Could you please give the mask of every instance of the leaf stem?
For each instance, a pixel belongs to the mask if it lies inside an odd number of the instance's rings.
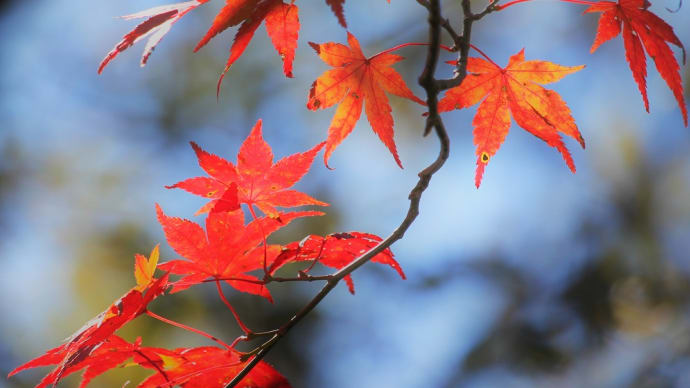
[[[221,340],[205,332],[177,322],[171,320],[163,317],[152,312],[146,309],[145,313],[151,317],[173,326],[175,326],[185,330],[190,331],[205,337],[219,344],[228,349],[232,349],[232,347]]]
[[[231,281],[246,282],[254,284],[260,284],[262,285],[266,283],[262,280],[255,279],[251,279],[232,277],[217,277],[219,278],[206,279],[200,282],[203,282],[201,283],[215,282],[216,280],[223,281]],[[183,285],[186,283],[180,283]]]
[[[243,336],[239,336],[229,345],[234,348],[238,343],[244,341],[248,341],[249,339],[250,338],[246,335],[241,335]]]
[[[532,1],[533,0],[514,0],[507,3],[500,5],[496,5],[496,9],[499,10],[499,11],[514,5],[521,3]]]
[[[224,295],[220,282],[217,278],[215,281],[219,295],[222,300],[231,312],[240,327],[245,334],[248,334],[252,332],[243,322],[236,311],[231,304]]]
[[[299,272],[300,278],[306,276],[311,276],[306,273],[310,272],[321,258],[323,251],[325,245],[326,239],[324,238],[321,243],[319,250],[319,252],[315,259],[313,260],[309,267],[304,270]]]
[[[474,45],[473,44],[469,44],[470,47],[476,51],[481,55],[488,61],[495,66],[499,68],[502,68],[497,64],[487,55],[481,50]]]
[[[429,46],[429,43],[407,42],[409,43],[406,43],[400,44],[388,49],[378,53],[369,58],[370,60],[375,58],[381,55],[396,51],[402,48],[410,46]],[[451,48],[445,45],[441,45],[438,46],[449,52],[455,51]]]
[[[502,10],[508,7],[521,3],[532,1],[533,0],[514,0],[507,3],[500,5],[496,5],[495,8],[497,10]],[[563,2],[579,4],[588,5],[594,5],[598,4],[598,2],[583,0],[559,0],[557,1]]]
[[[560,0],[558,1],[565,2],[579,4],[586,5],[590,5],[590,6],[599,4],[599,2],[583,0]]]

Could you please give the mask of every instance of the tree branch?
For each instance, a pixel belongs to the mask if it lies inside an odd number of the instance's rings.
[[[472,27],[473,23],[481,19],[488,14],[499,9],[497,6],[498,1],[491,1],[484,10],[477,14],[472,13],[471,9],[470,0],[462,0],[462,7],[464,16],[463,23],[463,31],[461,36],[457,35],[450,25],[446,26],[441,24],[449,33],[453,39],[455,44],[455,48],[459,51],[458,63],[453,78],[440,80],[437,81],[438,89],[445,90],[460,85],[466,76],[467,62],[470,47]]]
[[[426,90],[429,113],[426,122],[426,130],[434,129],[440,141],[440,149],[437,158],[428,166],[418,174],[419,180],[409,195],[410,204],[406,215],[398,227],[384,240],[367,252],[333,274],[318,280],[325,280],[326,284],[308,303],[287,322],[268,340],[244,356],[252,358],[225,388],[234,388],[289,330],[299,322],[321,302],[342,279],[402,238],[419,214],[419,207],[422,195],[428,186],[433,175],[443,166],[449,155],[449,138],[438,111],[438,95],[444,85],[434,78],[439,56],[441,28],[444,20],[441,16],[440,0],[418,0],[429,12],[429,43],[425,66],[419,79],[419,83]],[[462,68],[466,68],[467,56],[469,49],[469,39],[463,40],[465,48],[460,50],[460,62],[466,63]],[[465,25],[465,37],[470,37],[468,32],[475,17],[473,14]],[[453,82],[461,83],[465,75],[465,71],[456,75]],[[469,8],[469,0],[463,0],[463,9]]]

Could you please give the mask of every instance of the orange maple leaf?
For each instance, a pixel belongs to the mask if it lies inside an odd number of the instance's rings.
[[[472,57],[468,59],[467,69],[469,73],[460,86],[448,90],[437,106],[441,112],[468,107],[482,101],[473,120],[474,132],[474,142],[478,156],[475,183],[479,187],[485,167],[504,141],[510,127],[510,117],[511,113],[517,124],[559,151],[570,169],[575,173],[575,166],[570,154],[558,133],[560,132],[577,140],[584,149],[585,143],[566,104],[556,92],[544,88],[539,85],[555,82],[569,74],[581,70],[584,66],[567,67],[544,61],[524,61],[524,49],[511,57],[507,66],[502,68],[490,60]]]
[[[317,200],[301,192],[289,189],[306,174],[319,150],[323,147],[324,143],[320,143],[308,151],[291,155],[280,160],[274,164],[272,150],[262,137],[262,121],[259,119],[249,135],[241,146],[237,157],[238,161],[236,166],[227,160],[205,151],[193,142],[191,144],[198,158],[199,164],[211,177],[197,177],[184,180],[166,188],[180,188],[194,194],[211,199],[211,201],[202,207],[197,213],[236,210],[240,203],[248,204],[253,215],[252,206],[256,206],[265,214],[274,218],[278,216],[277,207],[292,207],[308,205],[328,206],[328,204]]]
[[[323,61],[336,68],[324,72],[311,86],[307,107],[311,110],[324,109],[339,104],[330,126],[324,158],[326,164],[335,148],[349,135],[360,116],[363,103],[367,117],[374,131],[390,151],[398,165],[402,168],[393,137],[393,119],[388,99],[384,91],[426,105],[406,85],[401,76],[391,66],[405,58],[385,51],[368,58],[364,56],[357,39],[348,32],[348,47],[342,44],[332,42],[321,44],[309,42]]]
[[[685,49],[670,25],[647,9],[651,4],[646,0],[619,0],[618,2],[602,1],[586,9],[584,13],[602,12],[599,22],[596,36],[590,51],[593,53],[603,43],[617,36],[622,32],[627,60],[644,102],[645,108],[649,113],[649,104],[646,88],[646,77],[647,73],[645,51],[652,57],[658,71],[671,90],[681,110],[685,126],[688,127],[688,112],[685,104],[681,77],[679,73],[680,68],[667,42],[674,44],[683,50],[683,63],[685,63]]]

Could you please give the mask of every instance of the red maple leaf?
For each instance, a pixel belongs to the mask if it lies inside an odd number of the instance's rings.
[[[168,286],[168,273],[157,279],[152,277],[158,257],[158,246],[151,253],[151,258],[144,263],[137,256],[137,263],[135,267],[135,274],[137,285],[116,301],[106,310],[90,321],[68,339],[66,343],[47,351],[45,354],[18,367],[9,373],[8,377],[13,375],[23,370],[40,366],[57,365],[55,369],[42,379],[37,387],[41,387],[51,384],[56,384],[65,376],[88,365],[79,366],[85,360],[92,356],[113,333],[128,322],[145,312],[148,304],[155,298],[163,293]]]
[[[566,104],[558,94],[539,85],[555,82],[569,74],[581,70],[584,66],[567,67],[544,61],[524,61],[524,49],[517,54],[510,57],[508,65],[503,69],[492,61],[472,57],[468,59],[467,69],[469,73],[460,86],[449,89],[439,103],[438,107],[440,112],[468,107],[482,101],[473,120],[474,132],[474,142],[476,146],[477,164],[475,183],[478,188],[486,165],[504,141],[510,127],[510,119],[511,113],[517,124],[559,151],[570,169],[575,173],[575,167],[571,156],[560,136],[559,132],[576,139],[584,149],[585,143]]]
[[[361,114],[363,103],[367,118],[375,132],[390,151],[398,165],[402,168],[393,137],[393,119],[386,92],[409,99],[420,104],[425,105],[406,85],[401,76],[391,66],[405,58],[385,51],[369,58],[365,57],[355,36],[348,32],[348,47],[342,44],[331,42],[322,44],[310,43],[322,60],[334,68],[323,73],[313,84],[310,90],[307,106],[310,110],[324,109],[339,104],[330,126],[324,158],[326,164],[335,148],[350,134]]]
[[[172,351],[173,355],[166,354],[162,357],[163,363],[161,368],[165,373],[156,373],[139,384],[138,388],[168,387],[179,386],[186,388],[224,388],[242,369],[247,362],[240,360],[240,353],[232,349],[226,349],[210,346],[193,348],[180,348]],[[260,361],[238,384],[238,388],[290,388],[288,381],[270,365],[264,361]],[[151,362],[143,362],[139,365],[152,368]]]
[[[173,283],[172,293],[178,292],[209,278],[225,281],[237,290],[262,296],[271,300],[271,295],[261,280],[246,273],[264,267],[264,263],[269,266],[282,249],[279,245],[262,246],[266,238],[272,233],[285,226],[293,220],[301,217],[321,215],[324,213],[314,211],[281,213],[279,218],[262,217],[254,220],[245,226],[243,213],[239,211],[210,213],[206,219],[206,232],[197,224],[189,220],[166,216],[158,205],[156,207],[159,221],[162,226],[168,242],[172,248],[187,260],[174,260],[160,264],[159,268],[177,275],[184,275],[181,279]]]
[[[81,382],[80,388],[86,387],[92,379],[109,370],[124,364],[128,360],[134,357],[134,362],[150,368],[156,368],[163,373],[161,367],[163,363],[161,356],[166,357],[174,357],[176,353],[160,348],[141,348],[141,337],[136,339],[134,343],[130,343],[118,336],[113,334],[108,337],[97,346],[86,356],[74,361],[62,371],[62,378],[84,369]],[[28,367],[34,367],[52,365],[60,362],[60,359],[49,353],[33,361],[34,365]],[[36,387],[42,387],[52,383],[57,385],[58,381],[46,380],[52,375],[48,374]]]
[[[683,50],[683,63],[685,63],[685,49],[669,24],[647,9],[651,4],[646,0],[619,0],[618,2],[602,1],[586,9],[584,13],[603,12],[600,18],[596,36],[590,51],[593,53],[603,43],[617,36],[622,32],[626,58],[643,99],[645,108],[649,113],[649,104],[646,87],[646,77],[647,73],[645,51],[653,59],[658,71],[671,90],[681,110],[685,126],[688,127],[688,114],[684,98],[680,68],[668,43],[674,44]]]
[[[263,123],[259,120],[240,148],[237,158],[237,165],[213,154],[208,153],[192,142],[191,144],[197,156],[199,165],[208,173],[209,177],[195,177],[177,183],[166,188],[180,188],[194,194],[212,199],[196,213],[227,211],[237,209],[240,203],[248,204],[253,214],[252,206],[257,206],[264,214],[276,218],[279,213],[276,207],[287,208],[308,205],[328,206],[328,204],[317,200],[301,192],[289,189],[306,174],[319,150],[323,147],[324,143],[319,144],[307,152],[290,155],[273,164],[273,154],[270,147],[263,139],[261,129]]]
[[[275,49],[282,59],[284,75],[291,78],[300,25],[297,7],[293,0],[288,3],[281,0],[226,0],[226,4],[216,16],[210,28],[194,48],[195,53],[218,34],[231,27],[240,25],[233,40],[225,67],[218,80],[217,93],[219,93],[223,78],[232,65],[240,58],[251,41],[257,28],[265,21],[267,32]],[[170,30],[173,24],[190,11],[209,0],[194,0],[169,5],[154,7],[134,14],[123,16],[123,19],[147,18],[125,35],[106,56],[99,66],[98,71],[99,75],[110,61],[122,52],[144,38],[149,37],[142,56],[141,66],[145,65],[156,46]],[[342,26],[346,27],[343,8],[344,0],[326,0]]]
[[[240,361],[239,352],[231,349],[223,349],[214,347],[182,348],[171,350],[155,347],[143,347],[141,337],[131,343],[114,334],[104,340],[86,356],[72,362],[62,373],[62,378],[84,369],[79,388],[84,388],[96,377],[109,370],[117,367],[138,365],[148,369],[153,369],[157,372],[140,383],[137,387],[168,387],[179,386],[187,388],[197,387],[222,388],[241,370],[245,363]],[[249,388],[257,387],[290,388],[287,380],[263,360],[239,383],[238,387]],[[35,360],[31,367],[52,365],[59,362],[52,353]],[[39,388],[59,382],[44,379],[36,386]]]
[[[328,267],[339,269],[344,267],[360,256],[367,252],[380,243],[382,239],[376,235],[358,232],[348,232],[331,234],[324,237],[316,235],[311,235],[299,242],[293,242],[284,247],[282,251],[272,264],[269,272],[274,272],[283,265],[290,262],[307,261],[312,261],[320,263]],[[391,250],[388,248],[372,258],[372,262],[389,265],[397,271],[403,280],[406,276],[395,259]],[[351,276],[347,275],[344,279],[348,286],[350,292],[354,295],[354,286]]]
[[[287,77],[292,77],[292,65],[298,37],[299,25],[297,6],[292,3],[285,3],[281,0],[226,0],[226,4],[216,17],[209,30],[196,46],[194,52],[198,50],[219,33],[230,27],[241,23],[230,50],[230,55],[218,82],[218,90],[225,74],[233,63],[241,56],[251,40],[255,31],[262,22],[266,22],[267,31],[275,48],[283,61],[284,72]],[[106,56],[99,66],[98,73],[102,72],[106,65],[120,53],[142,39],[148,36],[149,40],[144,50],[141,65],[145,65],[154,48],[170,30],[173,24],[188,12],[209,0],[195,0],[169,5],[156,7],[131,15],[123,16],[124,19],[147,18],[144,22],[138,25],[123,38]]]
[[[217,90],[218,94],[224,76],[237,59],[241,56],[253,37],[254,33],[264,20],[268,34],[274,47],[282,59],[284,72],[287,77],[292,77],[293,63],[300,25],[298,15],[298,7],[292,3],[285,3],[281,0],[226,0],[226,4],[216,17],[212,25],[206,34],[194,49],[195,53],[217,34],[232,26],[242,23],[235,36],[226,65],[219,79]]]
[[[99,66],[98,73],[100,74],[109,62],[122,52],[144,38],[148,37],[148,41],[144,49],[141,61],[141,66],[145,65],[156,46],[169,31],[174,23],[187,13],[193,9],[210,0],[194,0],[168,5],[155,7],[130,15],[122,16],[122,18],[127,20],[141,18],[147,18],[145,21],[135,27],[135,29],[126,34],[118,44],[108,53]]]

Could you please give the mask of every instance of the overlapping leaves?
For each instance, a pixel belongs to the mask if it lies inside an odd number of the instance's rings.
[[[297,6],[293,0],[289,2],[281,0],[225,0],[226,4],[221,9],[214,19],[209,29],[194,48],[195,53],[217,35],[231,27],[240,25],[233,40],[225,67],[218,81],[218,93],[223,77],[232,65],[240,58],[251,41],[257,28],[265,22],[267,32],[275,49],[281,58],[285,76],[292,77],[293,64],[300,26]],[[146,64],[149,57],[157,45],[177,21],[190,11],[210,0],[193,0],[174,4],[155,7],[134,14],[123,16],[123,20],[147,18],[123,37],[121,41],[108,53],[99,66],[98,73],[100,74],[110,61],[122,52],[143,39],[148,38],[141,60],[141,67]],[[326,0],[342,26],[346,27],[343,7],[345,0]]]
[[[240,361],[240,353],[232,349],[226,349],[210,346],[192,348],[179,348],[172,351],[166,351],[161,367],[164,373],[155,373],[140,384],[139,388],[173,387],[178,386],[189,388],[225,387],[242,369],[247,361]],[[260,361],[236,386],[240,388],[290,388],[288,381],[270,365],[264,361]],[[151,367],[151,363],[141,363],[142,366]]]
[[[94,347],[88,356],[75,359],[62,371],[61,378],[83,370],[80,388],[86,387],[94,378],[114,368],[126,366],[138,366],[154,370],[154,373],[139,384],[137,388],[174,387],[195,388],[224,386],[239,372],[246,362],[241,361],[239,352],[232,349],[224,349],[210,346],[193,348],[180,348],[172,350],[154,347],[143,347],[141,336],[131,343],[113,334]],[[286,379],[267,363],[262,361],[236,386],[244,388],[264,387],[279,388],[289,388],[290,386]],[[32,367],[55,364],[51,359],[55,356],[50,351],[40,362],[27,367]],[[44,380],[36,387],[43,387],[49,384],[57,384],[58,380]]]
[[[263,139],[259,120],[241,147],[235,165],[192,144],[201,166],[210,176],[187,179],[174,186],[213,199],[203,210],[208,213],[204,228],[189,220],[167,216],[157,204],[157,215],[169,244],[182,258],[159,263],[158,245],[149,256],[135,255],[134,275],[137,285],[63,344],[15,369],[10,376],[29,368],[53,365],[58,366],[39,382],[39,387],[57,383],[71,373],[84,370],[81,387],[86,386],[93,378],[110,369],[120,366],[136,365],[155,370],[154,374],[142,382],[138,387],[223,387],[241,371],[247,363],[234,348],[214,336],[172,321],[147,310],[148,304],[170,287],[172,294],[207,281],[216,283],[220,296],[232,312],[247,336],[253,333],[241,320],[221,291],[220,281],[225,282],[239,291],[262,296],[272,300],[266,284],[278,268],[289,262],[309,261],[340,269],[382,241],[378,236],[357,232],[335,234],[324,237],[312,235],[302,241],[283,245],[266,243],[270,235],[300,217],[323,215],[317,211],[301,211],[285,212],[275,208],[326,204],[289,188],[307,172],[323,143],[303,153],[294,154],[274,163],[271,149]],[[141,346],[141,338],[130,344],[114,334],[121,327],[143,313],[170,324],[189,330],[213,340],[226,348],[204,347],[169,350]],[[267,363],[261,362],[237,385],[244,388],[255,387],[289,388],[287,381]],[[389,265],[405,276],[390,250],[386,249],[375,257],[373,261]],[[266,216],[259,217],[251,210],[251,221],[246,223],[240,204],[259,208]],[[168,282],[169,274],[181,276],[176,281]],[[157,268],[166,272],[156,279],[154,273]],[[345,280],[353,292],[352,280],[348,276]],[[258,278],[254,272],[264,273]]]
[[[172,293],[178,292],[210,278],[225,281],[237,290],[262,296],[271,299],[270,293],[261,280],[247,273],[263,268],[265,263],[269,265],[282,249],[279,245],[262,246],[268,235],[285,226],[293,220],[300,217],[321,215],[322,213],[313,211],[281,213],[279,218],[261,217],[244,226],[244,214],[240,210],[228,212],[216,212],[209,214],[206,220],[206,232],[197,224],[188,220],[166,216],[157,205],[158,220],[162,224],[169,245],[186,260],[175,260],[163,263],[158,267],[173,274],[184,276],[178,281],[173,283]]]
[[[273,45],[283,61],[283,69],[286,77],[292,77],[292,69],[299,28],[298,7],[292,3],[286,3],[281,0],[226,0],[226,4],[217,15],[208,31],[195,47],[195,52],[205,45],[214,37],[228,28],[241,24],[230,49],[230,54],[225,67],[218,82],[218,89],[226,72],[243,53],[250,42],[257,28],[265,21],[267,31]],[[132,15],[124,16],[125,19],[148,18],[126,35],[108,54],[99,67],[100,74],[105,66],[120,53],[144,38],[149,37],[140,65],[145,65],[154,48],[170,30],[173,24],[188,12],[209,0],[196,0],[166,6],[156,7]]]
[[[162,294],[168,286],[168,273],[157,279],[153,277],[158,259],[158,246],[155,247],[149,259],[137,254],[134,273],[138,284],[110,306],[110,307],[86,324],[68,339],[65,343],[22,365],[10,372],[9,377],[25,369],[42,366],[57,365],[55,369],[43,378],[36,387],[41,387],[57,383],[68,374],[85,367],[100,368],[96,362],[102,355],[99,350],[107,339],[117,330],[146,311],[148,304],[154,299]],[[89,381],[92,375],[86,374],[84,385]]]

